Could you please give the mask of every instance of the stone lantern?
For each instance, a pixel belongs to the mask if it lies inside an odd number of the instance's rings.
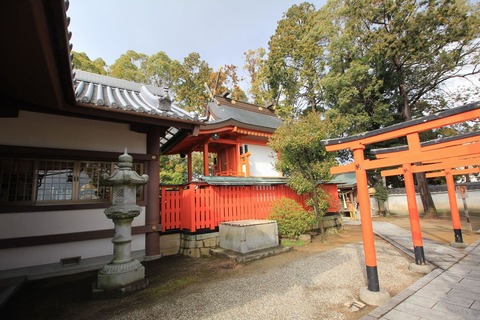
[[[104,211],[107,217],[113,220],[115,232],[113,240],[114,252],[112,261],[101,269],[98,274],[96,288],[93,289],[94,295],[100,296],[104,293],[108,293],[123,294],[144,288],[148,285],[148,281],[145,277],[145,270],[143,266],[139,261],[132,258],[131,253],[131,225],[134,218],[140,214],[141,208],[136,203],[136,187],[146,184],[149,178],[148,175],[139,176],[136,172],[132,170],[132,163],[133,159],[125,150],[124,154],[119,156],[118,169],[114,171],[112,175],[105,174],[101,175],[100,183],[105,186],[112,186],[112,205]]]

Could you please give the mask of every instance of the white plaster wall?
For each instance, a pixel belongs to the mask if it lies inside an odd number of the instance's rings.
[[[113,222],[105,216],[102,209],[93,209],[89,210],[79,210],[4,214],[0,214],[0,238],[10,238],[68,233],[108,229],[113,229]],[[0,270],[7,270],[17,268],[35,266],[60,262],[60,259],[79,256],[83,259],[109,255],[113,254],[113,245],[110,239],[97,239],[95,240],[69,242],[57,244],[7,249],[0,250]],[[131,245],[133,251],[145,250],[145,235],[134,235]],[[143,226],[145,219],[145,209],[143,206],[141,213],[133,221],[132,226]]]
[[[408,215],[408,206],[406,196],[405,194],[396,194],[394,195],[389,195],[388,202],[388,207],[390,212],[395,214],[402,215]],[[450,206],[447,192],[435,192],[431,194],[437,209],[440,213],[450,213]],[[468,190],[468,197],[466,200],[468,208],[470,213],[480,212],[480,190]],[[416,199],[419,214],[423,214],[423,208],[420,196],[421,195],[417,194]],[[462,216],[464,209],[462,198],[456,197],[458,209]]]
[[[97,239],[87,241],[63,243],[57,244],[7,249],[0,250],[0,270],[10,270],[20,268],[45,265],[50,264],[59,264],[61,259],[75,257],[79,256],[83,259],[113,255],[113,245],[110,239]],[[143,250],[145,242],[145,235],[134,235],[132,242],[132,251]]]
[[[250,175],[253,177],[280,177],[283,175],[275,170],[274,164],[276,157],[276,153],[270,148],[268,146],[252,145],[248,144],[248,148],[252,155],[251,155],[249,159],[250,169]]]
[[[125,146],[130,153],[146,153],[146,135],[130,131],[127,124],[112,123],[94,120],[73,118],[69,117],[20,111],[18,118],[0,118],[0,144],[7,145],[40,147],[53,148],[87,150],[113,152],[123,153]]]
[[[91,209],[87,210],[52,211],[40,212],[5,213],[0,215],[0,239],[57,234],[69,233],[109,229],[113,229],[114,225],[112,221],[105,216],[104,209]],[[145,225],[145,207],[142,207],[141,213],[133,221],[132,226],[138,226]]]

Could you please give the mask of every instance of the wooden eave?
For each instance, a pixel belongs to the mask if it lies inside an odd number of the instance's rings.
[[[230,119],[220,123],[206,124],[201,127],[197,136],[189,135],[178,144],[163,152],[163,154],[185,154],[196,151],[203,151],[204,144],[209,143],[209,149],[213,152],[222,148],[222,145],[226,146],[236,142],[240,136],[255,136],[267,139],[274,133],[271,129],[267,131],[261,130],[256,126],[245,125],[235,120]],[[214,140],[211,136],[218,133],[220,139]]]
[[[23,0],[19,1],[1,1],[0,8],[2,15],[0,21],[0,40],[3,48],[0,52],[0,69],[2,73],[0,80],[0,97],[3,99],[8,97],[13,101],[20,101],[40,106],[40,108],[59,109],[68,101],[73,102],[73,83],[70,68],[68,44],[68,35],[66,31],[65,2],[58,0],[54,1],[42,0]]]
[[[0,51],[0,69],[2,73],[0,80],[0,98],[2,102],[0,109],[0,116],[17,117],[20,110],[113,122],[151,126],[158,126],[166,128],[174,126],[189,133],[195,133],[201,123],[193,120],[165,118],[149,114],[117,109],[108,109],[104,107],[91,104],[78,103],[75,99],[70,51],[71,48],[67,14],[68,1],[58,0],[21,0],[17,1],[0,1],[0,11],[2,15],[0,21],[0,40],[4,49]]]
[[[267,107],[263,107],[253,104],[246,102],[241,101],[237,101],[233,99],[221,96],[215,96],[215,100],[220,104],[222,105],[231,107],[244,110],[261,114],[265,115],[274,116],[275,114],[271,109]]]
[[[221,129],[225,127],[236,127],[240,129],[249,131],[254,132],[270,134],[273,134],[275,131],[275,129],[267,127],[263,127],[255,125],[244,123],[234,119],[228,119],[224,121],[213,122],[209,123],[206,123],[205,127],[202,128],[202,131],[211,130],[216,130]]]

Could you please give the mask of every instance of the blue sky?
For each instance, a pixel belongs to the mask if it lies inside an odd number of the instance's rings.
[[[101,57],[110,65],[122,54],[131,49],[149,55],[163,50],[170,58],[182,61],[190,52],[197,52],[215,70],[226,64],[235,64],[242,70],[244,63],[244,54],[248,49],[267,48],[270,36],[274,34],[278,21],[291,6],[303,2],[298,0],[138,0],[70,0],[70,7],[67,13],[71,18],[70,30],[73,34],[72,41],[74,51],[87,53],[91,60]],[[308,1],[314,4],[317,9],[325,4],[326,0]]]

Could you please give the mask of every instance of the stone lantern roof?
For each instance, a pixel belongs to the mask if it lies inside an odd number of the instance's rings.
[[[111,176],[107,174],[102,174],[101,179],[101,183],[106,186],[135,185],[143,185],[147,183],[149,179],[149,176],[145,174],[141,176],[136,172],[132,170],[133,164],[133,157],[128,154],[126,149],[124,154],[119,156],[119,161],[118,165],[119,169],[114,172]]]

